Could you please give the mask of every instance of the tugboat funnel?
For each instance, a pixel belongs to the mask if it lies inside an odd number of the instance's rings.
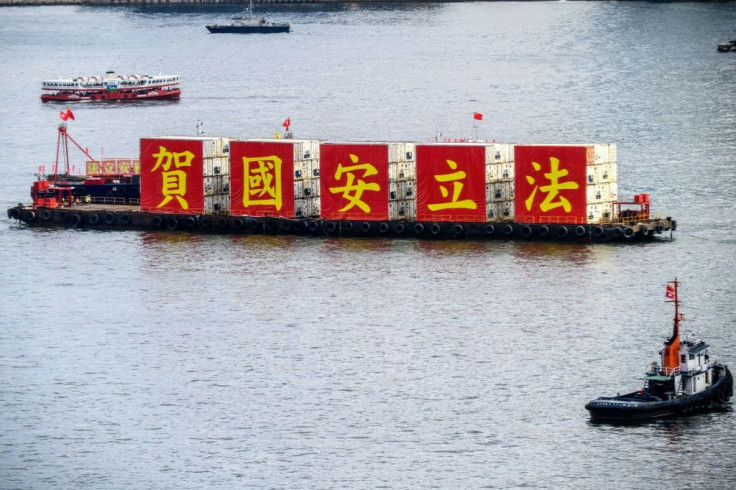
[[[680,347],[680,322],[682,318],[679,312],[678,290],[679,282],[677,280],[667,282],[666,293],[667,302],[672,302],[675,306],[675,314],[673,322],[673,332],[671,338],[664,344],[664,348],[662,356],[662,363],[664,374],[670,375],[678,370],[680,365],[679,355]]]

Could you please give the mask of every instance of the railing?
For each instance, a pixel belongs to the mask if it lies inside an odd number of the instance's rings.
[[[91,197],[91,203],[98,204],[124,205],[127,204],[140,204],[140,199],[136,198],[132,198],[127,200],[122,197]]]

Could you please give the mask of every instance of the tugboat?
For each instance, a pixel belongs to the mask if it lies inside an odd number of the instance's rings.
[[[253,1],[250,0],[249,7],[244,11],[243,15],[233,16],[232,18],[235,22],[228,24],[219,25],[217,24],[205,26],[210,33],[288,33],[290,30],[290,24],[286,23],[279,23],[267,22],[264,17],[253,15]]]
[[[736,40],[731,40],[733,41],[723,42],[718,44],[717,48],[718,52],[723,52],[736,51]]]
[[[733,377],[727,366],[715,361],[706,343],[698,340],[694,341],[680,339],[680,322],[685,319],[679,312],[678,288],[680,283],[676,280],[667,282],[666,297],[668,302],[674,303],[675,311],[673,331],[671,338],[665,342],[661,355],[661,367],[655,360],[646,374],[643,389],[630,393],[613,397],[600,397],[585,405],[593,421],[612,422],[638,422],[661,418],[707,412],[713,408],[725,404],[733,396]]]

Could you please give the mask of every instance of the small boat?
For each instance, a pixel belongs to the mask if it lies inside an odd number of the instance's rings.
[[[269,22],[263,17],[253,15],[253,2],[250,0],[249,7],[245,9],[242,15],[237,15],[232,17],[234,22],[227,24],[217,25],[219,24],[207,25],[206,27],[210,33],[288,33],[290,30],[290,24]]]
[[[673,332],[671,338],[666,341],[661,352],[661,365],[654,361],[645,376],[643,389],[630,393],[613,397],[600,397],[585,405],[593,421],[612,422],[637,422],[696,413],[703,413],[727,403],[733,394],[733,377],[727,366],[715,361],[707,344],[702,341],[680,340],[680,323],[684,318],[679,312],[678,288],[680,283],[676,280],[667,282],[666,301],[674,303],[675,309]]]
[[[156,99],[179,99],[181,94],[179,76],[175,75],[118,75],[113,71],[109,71],[103,76],[78,77],[71,79],[47,80],[42,82],[42,88],[44,92],[41,96],[42,102],[107,101],[126,101]]]
[[[731,40],[733,41],[719,43],[716,49],[720,52],[736,51],[736,40]]]

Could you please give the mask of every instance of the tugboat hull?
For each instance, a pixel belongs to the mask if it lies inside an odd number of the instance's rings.
[[[601,422],[640,422],[669,417],[682,416],[698,413],[705,413],[728,402],[733,394],[733,377],[728,367],[719,365],[713,368],[719,375],[718,380],[709,388],[699,393],[668,400],[655,400],[651,395],[635,392],[620,396],[612,397],[601,397],[588,403],[585,407],[590,413],[591,420]]]

